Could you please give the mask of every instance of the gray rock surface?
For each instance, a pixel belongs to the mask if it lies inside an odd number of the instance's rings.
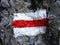
[[[2,20],[0,23],[0,36],[3,42],[3,45],[50,45],[50,44],[47,40],[43,40],[45,39],[41,37],[44,37],[42,35],[38,35],[35,37],[22,36],[20,37],[15,38],[13,37],[14,33],[13,35],[13,30],[11,26],[12,24],[11,25],[13,17],[13,13],[27,12],[31,11],[33,10],[30,10],[27,8],[30,4],[29,0],[28,2],[24,2],[24,0],[1,0],[0,6],[4,7],[4,10],[1,10],[0,13]],[[47,30],[51,30],[55,37],[53,38],[57,39],[58,35],[58,31],[60,31],[60,0],[57,0],[57,1],[53,3],[53,0],[51,0],[51,4],[50,2],[48,2],[49,4],[50,10],[48,14],[48,18],[49,18]],[[56,40],[52,41],[55,43],[52,45],[56,45],[57,43],[57,41]],[[45,6],[47,6],[47,3],[47,2],[43,4],[46,4]],[[48,0],[46,0],[46,1],[47,1]],[[49,35],[50,35],[50,34],[49,33]]]

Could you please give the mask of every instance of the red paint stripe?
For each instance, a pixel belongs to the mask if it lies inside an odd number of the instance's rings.
[[[12,22],[12,27],[14,28],[18,28],[31,27],[35,27],[46,26],[47,22],[47,19],[45,17],[44,19],[38,20],[29,20],[31,21],[23,20],[16,20]]]

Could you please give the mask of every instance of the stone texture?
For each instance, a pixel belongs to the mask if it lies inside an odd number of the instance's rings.
[[[58,31],[60,31],[60,0],[57,0],[55,3],[54,0],[51,0],[51,1],[49,0],[49,1],[46,0],[44,1],[44,6],[46,6],[46,7],[50,7],[50,11],[48,12],[48,17],[47,18],[49,18],[49,21],[48,21],[48,27],[47,27],[47,30],[52,30],[48,33],[48,35],[47,34],[41,35],[41,34],[34,37],[22,36],[21,37],[14,38],[14,36],[13,36],[14,34],[13,34],[13,30],[11,26],[12,20],[13,19],[13,13],[22,13],[22,12],[28,12],[33,10],[30,10],[27,7],[30,6],[31,3],[30,3],[30,1],[27,1],[26,2],[24,0],[1,0],[0,6],[5,8],[0,11],[0,14],[2,19],[2,21],[0,22],[0,36],[2,40],[4,45],[52,45],[52,44],[49,43],[49,41],[48,41],[49,39],[51,40],[50,37],[52,38],[51,36],[53,35],[50,32],[52,32],[54,36],[54,39],[53,42],[54,44],[53,45],[59,45],[57,44],[57,39],[58,39]],[[49,5],[46,4],[49,3]],[[48,38],[48,39],[45,39],[45,38]],[[50,2],[49,1],[50,1]],[[49,37],[50,36],[50,37]]]

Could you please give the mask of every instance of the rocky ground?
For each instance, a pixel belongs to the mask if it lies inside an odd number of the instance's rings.
[[[52,1],[48,0],[45,0],[43,4],[45,7],[49,7],[51,9],[46,8],[48,13],[48,17],[46,17],[50,20],[48,22],[46,34],[41,35],[41,34],[38,35],[34,37],[23,36],[15,38],[13,37],[14,33],[13,35],[13,30],[11,26],[12,21],[13,17],[13,13],[17,13],[26,12],[33,11],[29,9],[28,10],[28,6],[30,6],[31,2],[30,4],[30,0],[27,0],[23,1],[25,0],[1,0],[0,3],[0,36],[3,42],[3,45],[58,45],[58,31],[59,33],[59,37],[60,35],[60,0],[50,0]],[[28,2],[24,2],[26,1],[27,1]],[[42,8],[42,7],[41,6],[41,8]]]

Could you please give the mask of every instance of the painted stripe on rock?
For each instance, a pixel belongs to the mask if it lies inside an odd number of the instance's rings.
[[[47,19],[45,17],[44,19],[38,20],[29,20],[31,21],[25,20],[16,20],[12,22],[12,27],[15,28],[20,28],[31,27],[35,27],[46,26],[47,24]]]
[[[36,11],[34,14],[34,12],[24,13],[14,13],[14,17],[13,20],[36,20],[46,18],[46,10],[38,10],[40,11]]]
[[[44,34],[46,29],[46,27],[44,26],[40,27],[33,27],[21,28],[13,28],[13,29],[15,35],[14,36],[16,37],[25,35],[30,36],[36,36],[38,34]]]

